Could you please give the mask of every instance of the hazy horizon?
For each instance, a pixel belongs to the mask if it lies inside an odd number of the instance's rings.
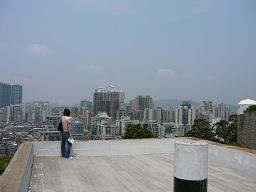
[[[0,1],[0,81],[11,84],[19,84],[23,86],[23,102],[31,102],[40,100],[67,105],[77,104],[84,99],[92,100],[94,90],[101,86],[113,85],[119,90],[124,90],[126,102],[140,95],[144,96],[149,95],[155,100],[164,99],[173,99],[199,101],[211,101],[215,103],[237,104],[241,100],[249,98],[256,101],[256,90],[252,87],[256,69],[256,0],[243,1],[239,0],[182,0],[178,1],[172,0],[155,1],[151,0],[126,0],[122,1],[112,0],[40,0],[36,1],[28,0],[20,1]]]

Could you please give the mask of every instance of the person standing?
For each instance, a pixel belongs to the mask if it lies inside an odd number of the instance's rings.
[[[72,138],[71,129],[71,127],[72,117],[68,117],[70,116],[70,110],[66,108],[65,107],[63,114],[65,116],[62,116],[61,121],[62,121],[63,131],[61,133],[61,151],[62,157],[68,158],[72,158],[74,157],[70,156],[70,153],[72,145],[68,140],[70,138]],[[67,148],[66,146],[67,143]]]

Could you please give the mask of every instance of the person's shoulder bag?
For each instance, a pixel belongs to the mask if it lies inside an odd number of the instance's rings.
[[[61,117],[59,122],[58,125],[57,130],[61,132],[63,131],[62,121],[62,117]]]

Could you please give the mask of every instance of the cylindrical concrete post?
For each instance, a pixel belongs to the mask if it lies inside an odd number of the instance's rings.
[[[177,141],[175,144],[174,168],[174,192],[207,192],[208,167],[208,144],[203,142],[188,141],[185,140],[181,141]]]

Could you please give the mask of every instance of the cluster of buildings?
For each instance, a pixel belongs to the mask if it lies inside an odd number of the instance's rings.
[[[226,104],[213,105],[211,101],[206,102],[202,101],[199,106],[192,106],[191,101],[183,101],[177,109],[171,106],[168,108],[154,106],[153,99],[149,96],[138,96],[125,104],[125,92],[122,90],[118,90],[113,86],[109,86],[109,90],[104,87],[100,87],[93,92],[93,101],[86,100],[82,100],[79,106],[68,107],[71,112],[71,116],[75,119],[72,123],[72,134],[75,140],[80,140],[91,139],[96,140],[119,139],[125,134],[126,129],[129,124],[147,124],[149,130],[153,133],[156,138],[160,138],[182,136],[191,129],[192,124],[196,118],[205,118],[212,124],[222,120],[228,120],[230,115],[236,113],[228,108]],[[2,105],[0,108],[0,154],[1,152],[1,146],[7,150],[7,146],[18,146],[22,141],[27,140],[45,141],[48,140],[60,140],[60,134],[56,129],[64,108],[64,106],[51,105],[49,101],[35,101],[31,103],[22,103],[22,86],[18,85],[8,85],[2,83],[0,87],[0,96]],[[11,98],[8,103],[3,104],[7,99],[3,99],[5,95]],[[18,136],[19,140],[16,139]]]

